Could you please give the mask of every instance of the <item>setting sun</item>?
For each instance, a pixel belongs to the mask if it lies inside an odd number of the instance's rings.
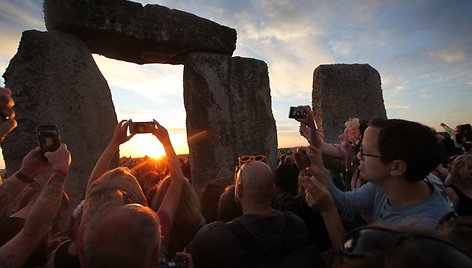
[[[138,158],[139,157],[149,156],[155,159],[158,159],[165,156],[165,151],[162,145],[156,137],[151,134],[137,134],[126,143],[125,143],[120,146],[120,157],[124,156],[129,157],[129,156]],[[188,148],[185,133],[173,133],[171,130],[169,134],[170,135],[173,146],[177,154],[188,154]]]
[[[151,134],[136,134],[132,139],[125,143],[120,146],[120,156],[124,156],[141,157],[148,156],[156,159],[166,155],[163,146],[156,137]]]

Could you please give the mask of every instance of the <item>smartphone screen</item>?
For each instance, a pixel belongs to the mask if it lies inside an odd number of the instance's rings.
[[[133,122],[130,126],[130,134],[134,134],[151,133],[155,130],[155,127],[154,122]]]
[[[46,152],[51,152],[56,151],[59,147],[61,143],[58,129],[56,125],[39,125],[36,129],[38,140],[39,145],[43,154]]]

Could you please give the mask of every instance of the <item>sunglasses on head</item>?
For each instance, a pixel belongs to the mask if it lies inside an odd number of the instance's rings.
[[[245,163],[247,162],[254,161],[259,161],[266,162],[266,158],[267,159],[265,155],[257,155],[255,156],[242,156],[238,157],[239,165],[240,166]]]
[[[429,267],[434,264],[434,267],[439,267],[438,264],[444,264],[444,267],[472,267],[472,259],[463,251],[451,243],[432,236],[400,231],[379,227],[363,227],[350,233],[344,238],[340,248],[340,254],[349,257],[365,257],[370,253],[375,253],[379,255],[392,255],[400,244],[405,241],[411,242],[414,247],[415,252],[426,266]]]

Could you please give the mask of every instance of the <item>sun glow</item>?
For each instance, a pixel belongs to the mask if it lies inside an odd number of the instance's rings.
[[[128,157],[130,156],[136,158],[147,156],[152,158],[157,159],[161,158],[166,155],[163,146],[157,138],[151,134],[137,134],[126,143],[125,143],[120,146],[120,157],[124,156]],[[174,149],[177,154],[188,154],[188,149],[186,135],[185,133],[173,133],[171,130],[169,133]]]
[[[120,156],[142,157],[147,156],[156,159],[160,158],[165,156],[165,151],[162,145],[156,137],[151,134],[136,134],[132,139],[125,143],[120,146]]]

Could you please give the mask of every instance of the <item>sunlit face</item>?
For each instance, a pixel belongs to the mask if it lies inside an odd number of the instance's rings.
[[[383,163],[380,157],[367,156],[370,155],[381,156],[380,150],[378,146],[378,142],[379,136],[381,129],[374,127],[368,127],[364,133],[364,137],[362,141],[362,148],[364,155],[362,158],[360,151],[357,155],[358,160],[360,161],[359,168],[360,172],[360,176],[364,179],[370,181],[377,181],[388,176],[388,165]]]

